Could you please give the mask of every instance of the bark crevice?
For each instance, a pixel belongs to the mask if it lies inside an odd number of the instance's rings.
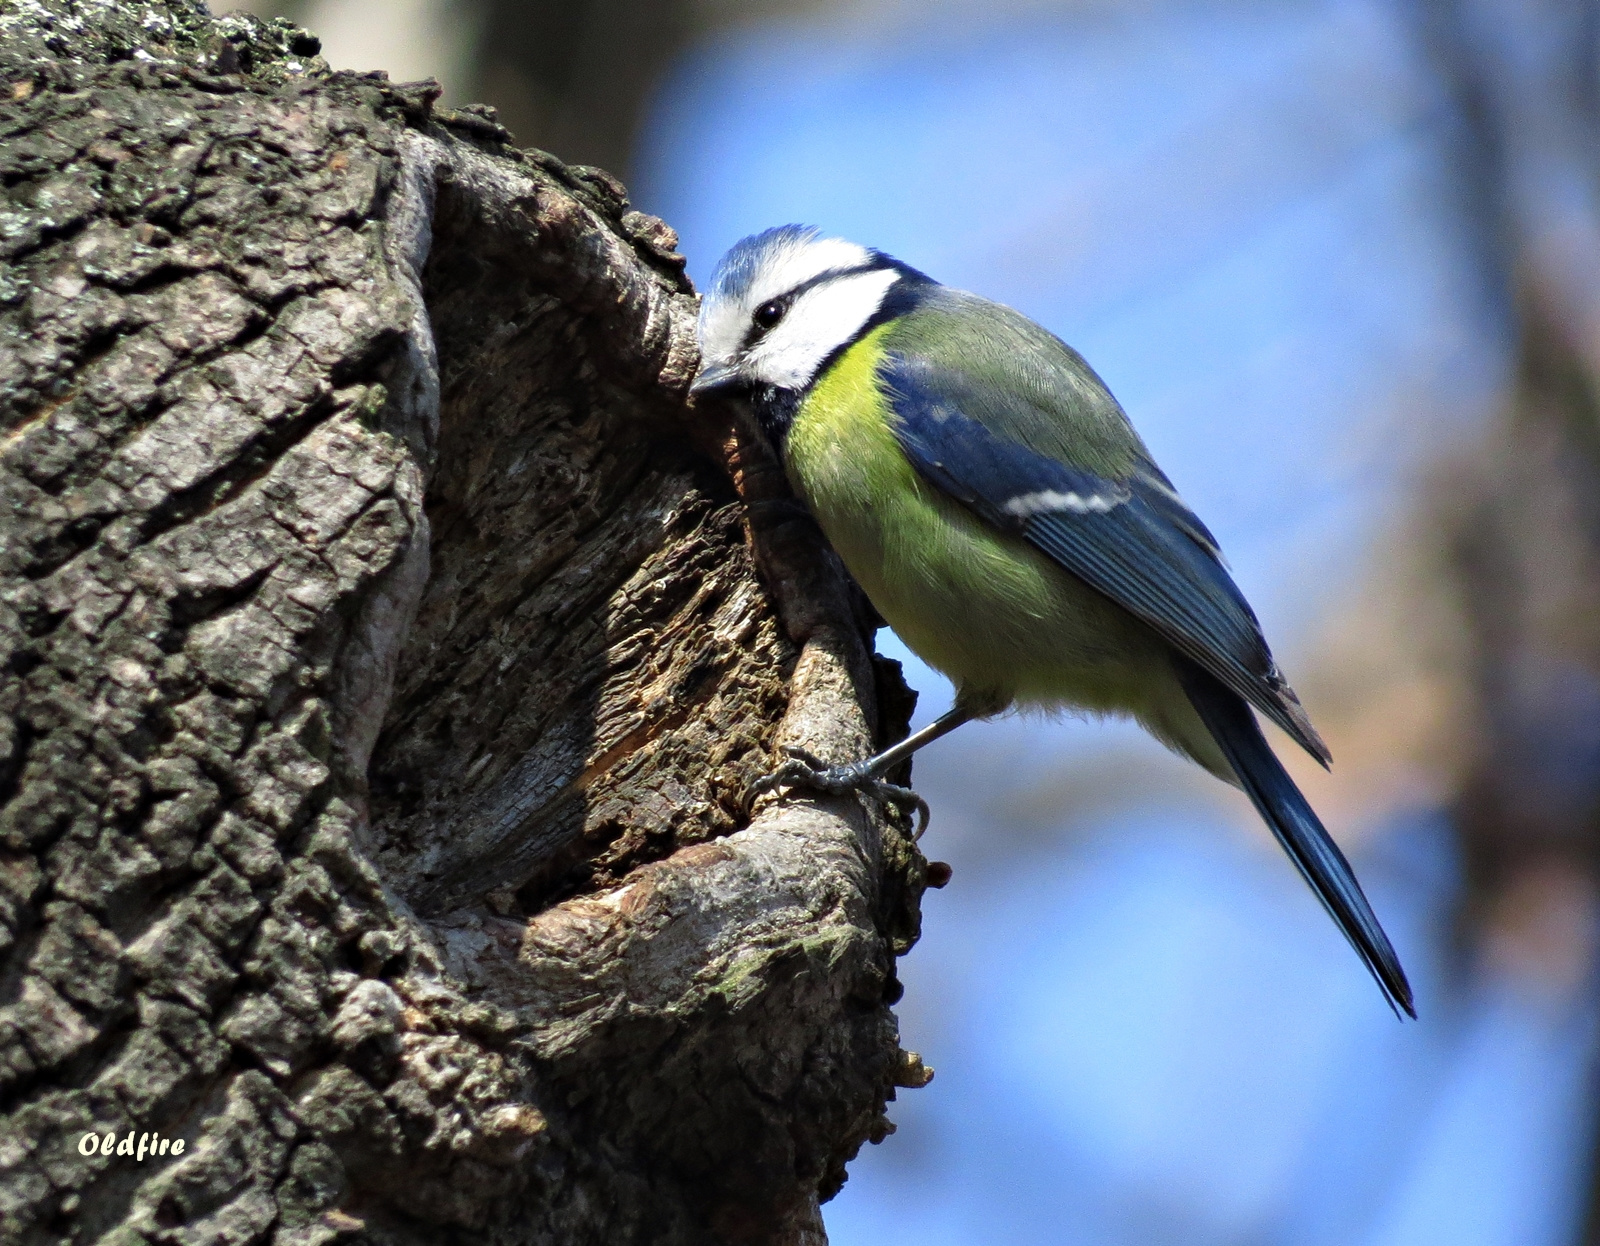
[[[893,960],[913,942],[925,866],[902,826],[857,800],[768,804],[749,820],[739,797],[781,741],[848,758],[903,729],[910,704],[895,671],[871,658],[866,614],[812,526],[745,521],[783,488],[757,440],[684,400],[694,367],[693,302],[669,228],[631,208],[612,178],[512,148],[488,116],[433,113],[437,87],[325,71],[306,32],[179,3],[0,2],[11,110],[0,122],[9,227],[0,278],[0,1088],[0,1210],[9,1240],[281,1241],[822,1241],[818,1210],[860,1142],[884,1136],[884,1101],[925,1075],[896,1045]],[[140,1162],[78,1149],[86,1131],[183,1138],[185,1154]]]

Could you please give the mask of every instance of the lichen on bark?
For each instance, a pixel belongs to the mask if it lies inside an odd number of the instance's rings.
[[[750,820],[738,798],[781,740],[846,758],[903,729],[909,706],[896,672],[871,658],[864,612],[812,527],[773,504],[783,486],[756,439],[687,403],[695,306],[670,229],[635,210],[608,176],[517,149],[485,110],[435,111],[436,86],[328,72],[309,33],[184,3],[0,0],[0,608],[0,1209],[6,1241],[820,1242],[818,1207],[863,1139],[883,1137],[885,1100],[927,1074],[896,1042],[894,958],[914,941],[924,864],[903,827],[856,800],[768,805]],[[79,1149],[87,1132],[183,1139],[184,1154],[138,1161]]]

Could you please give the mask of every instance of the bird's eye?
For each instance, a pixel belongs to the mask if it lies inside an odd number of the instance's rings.
[[[780,321],[784,313],[784,308],[780,301],[772,300],[760,306],[754,313],[752,318],[755,325],[764,330],[770,329]]]

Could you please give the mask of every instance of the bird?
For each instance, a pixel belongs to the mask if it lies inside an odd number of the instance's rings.
[[[756,787],[866,793],[917,810],[924,828],[929,810],[915,793],[883,778],[915,751],[967,722],[1018,706],[1131,717],[1168,748],[1243,791],[1397,1011],[1416,1017],[1412,991],[1397,955],[1345,857],[1268,744],[1256,716],[1264,716],[1326,768],[1332,756],[1272,656],[1256,616],[1228,572],[1218,542],[1163,473],[1108,387],[1078,352],[1031,319],[1004,305],[943,284],[888,254],[797,224],[746,236],[721,258],[703,295],[697,325],[702,362],[689,388],[696,401],[742,403],[775,450],[793,491],[882,618],[920,659],[952,680],[953,708],[897,745],[855,763],[831,766],[796,746]]]

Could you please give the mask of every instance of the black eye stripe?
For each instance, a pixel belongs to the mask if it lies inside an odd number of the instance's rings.
[[[786,295],[762,304],[752,315],[751,323],[745,334],[741,349],[748,349],[779,323],[793,302],[793,295]]]
[[[877,271],[892,266],[879,257],[868,262],[847,268],[837,268],[826,270],[808,279],[777,298],[769,300],[756,309],[752,316],[752,324],[744,339],[743,348],[747,348],[777,324],[799,298],[811,289],[839,278]],[[777,316],[765,324],[760,316],[770,308],[777,308]]]
[[[781,298],[786,304],[791,304],[808,291],[818,286],[837,279],[880,270],[887,266],[879,262],[875,261],[847,268],[838,268],[827,270],[808,279],[784,294]]]

